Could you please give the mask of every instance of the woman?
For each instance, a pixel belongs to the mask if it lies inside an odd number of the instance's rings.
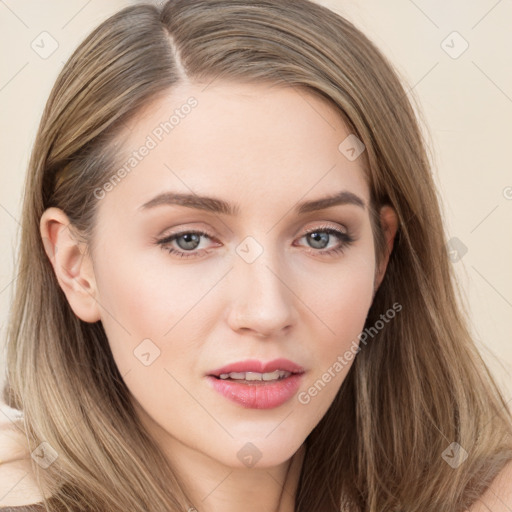
[[[42,118],[27,177],[18,280],[8,335],[6,404],[24,413],[15,430],[26,445],[41,510],[176,511],[264,510],[295,511],[481,511],[511,505],[512,420],[506,404],[474,345],[458,307],[437,198],[424,145],[410,103],[394,71],[374,45],[345,19],[308,1],[177,0],[158,8],[146,4],[124,9],[100,25],[75,51],[58,78]],[[35,504],[11,491],[0,502],[4,506]],[[3,479],[14,489],[17,482],[4,471]]]

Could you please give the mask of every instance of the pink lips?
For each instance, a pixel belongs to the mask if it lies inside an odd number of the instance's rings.
[[[300,386],[304,369],[300,366],[286,359],[276,359],[266,363],[256,360],[249,360],[237,362],[212,371],[207,377],[208,381],[215,390],[227,398],[246,408],[265,409],[273,408],[283,404],[293,397]],[[236,372],[256,372],[261,373],[272,372],[278,370],[282,370],[293,373],[289,376],[276,381],[245,381],[225,380],[218,378],[222,374]]]
[[[249,360],[241,361],[231,364],[225,366],[210,372],[209,375],[219,376],[220,374],[234,372],[260,372],[258,373],[272,372],[276,370],[281,370],[288,371],[292,373],[301,373],[305,370],[300,366],[289,360],[281,358],[264,363],[258,360]]]

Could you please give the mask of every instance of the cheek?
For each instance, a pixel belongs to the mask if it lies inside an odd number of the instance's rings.
[[[157,347],[160,343],[156,339],[162,336],[166,311],[168,315],[168,323],[172,321],[170,313],[175,310],[177,299],[166,287],[166,282],[159,277],[151,266],[145,265],[143,261],[136,261],[130,250],[116,252],[115,247],[104,248],[109,257],[99,257],[95,270],[96,277],[99,294],[98,301],[101,306],[101,320],[109,341],[116,362],[122,374],[131,369],[135,362],[134,351],[145,339],[155,339]],[[167,297],[163,300],[162,290],[167,289]]]
[[[352,253],[343,264],[338,266],[335,272],[330,272],[323,280],[323,287],[312,298],[317,313],[324,321],[334,343],[342,344],[362,329],[369,309],[373,300],[374,278],[374,260],[366,255],[371,254],[370,250],[364,252],[360,251]]]
[[[218,278],[210,273],[199,280],[193,266],[173,266],[165,259],[165,253],[157,251],[158,259],[152,254],[146,260],[143,254],[135,257],[136,252],[128,250],[116,253],[115,250],[108,250],[109,258],[100,258],[95,268],[99,294],[98,301],[101,305],[102,323],[108,338],[115,361],[122,374],[130,370],[140,368],[140,362],[137,358],[139,352],[150,353],[151,357],[159,356],[152,367],[163,365],[181,354],[189,356],[195,345],[195,339],[200,340],[199,332],[204,322],[204,303],[201,299],[208,294]]]
[[[354,254],[346,260],[346,265],[340,265],[335,272],[330,274],[329,279],[323,279],[323,292],[310,297],[313,312],[322,322],[314,322],[318,327],[311,337],[315,342],[310,348],[315,364],[305,386],[307,395],[304,404],[308,399],[316,402],[315,407],[320,407],[321,411],[325,411],[332,401],[352,365],[358,351],[359,335],[363,330],[366,318],[373,299],[374,273],[374,260],[358,257]],[[371,254],[368,250],[365,254]]]

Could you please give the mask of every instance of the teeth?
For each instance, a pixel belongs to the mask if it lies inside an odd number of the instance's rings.
[[[235,380],[260,381],[266,381],[277,380],[288,377],[291,373],[287,371],[277,370],[273,372],[262,373],[256,372],[234,372],[222,374],[221,373],[219,377],[224,380],[229,378]]]

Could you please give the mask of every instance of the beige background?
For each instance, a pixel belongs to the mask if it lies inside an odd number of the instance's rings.
[[[460,278],[472,316],[472,328],[478,345],[504,392],[506,400],[512,403],[512,341],[510,321],[512,317],[512,242],[511,231],[512,209],[512,174],[510,164],[512,105],[512,69],[510,63],[512,3],[501,0],[464,1],[374,0],[357,1],[327,0],[319,2],[345,16],[365,32],[390,59],[408,85],[409,95],[418,101],[434,157],[434,175],[442,197],[448,238],[457,237],[468,249],[459,262],[453,263]],[[130,2],[119,0],[8,1],[0,2],[0,37],[4,55],[0,76],[1,135],[0,222],[3,249],[0,254],[0,348],[3,347],[7,314],[15,277],[15,250],[19,225],[22,185],[29,154],[43,107],[54,81],[64,62],[83,38],[109,15]],[[49,56],[43,59],[30,45],[42,52],[51,50],[52,38],[59,47]],[[0,354],[0,370],[3,376],[3,350]]]

